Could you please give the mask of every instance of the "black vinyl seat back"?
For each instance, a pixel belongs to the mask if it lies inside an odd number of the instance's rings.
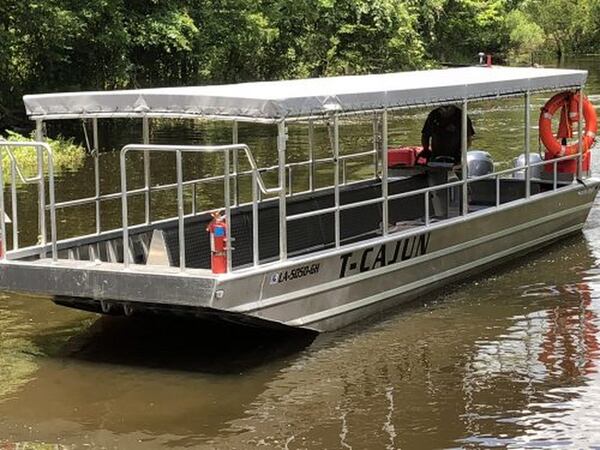
[[[335,242],[335,221],[333,212],[287,222],[288,254],[295,255],[315,251],[333,246]],[[375,236],[381,228],[382,212],[381,202],[340,211],[340,227],[342,243],[364,239]],[[206,229],[211,217],[206,214],[185,221],[186,266],[192,268],[210,268],[210,248],[209,235]],[[232,209],[232,234],[234,238],[232,255],[234,267],[251,264],[253,259],[252,210],[249,206]],[[259,253],[261,261],[277,258],[279,254],[279,209],[277,200],[259,205]],[[333,188],[318,192],[299,196],[295,199],[288,200],[287,211],[288,216],[335,206]],[[344,205],[376,198],[381,195],[381,183],[378,179],[342,188],[340,195],[340,204]],[[390,223],[421,217],[424,210],[422,199],[416,196],[411,198],[390,201]],[[171,225],[164,228],[166,244],[174,266],[179,266],[178,225]],[[390,181],[389,188],[390,194],[425,187],[427,181],[419,177],[414,177],[407,179]]]

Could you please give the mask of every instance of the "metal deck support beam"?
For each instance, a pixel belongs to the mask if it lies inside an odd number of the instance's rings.
[[[151,224],[151,214],[150,181],[150,155],[148,151],[145,151],[143,155],[144,167],[144,187],[145,191],[144,195],[145,205],[145,224]],[[147,116],[144,116],[142,120],[143,130],[143,144],[148,145],[150,140],[149,131],[149,120]]]
[[[340,151],[339,140],[339,118],[336,113],[333,118],[334,122],[334,144],[333,148],[334,168],[334,203],[335,207],[334,218],[334,225],[335,247],[339,248],[341,244],[341,234],[340,211],[340,189],[339,185],[340,179],[339,149]]]
[[[233,204],[237,207],[239,204],[239,198],[238,175],[238,151],[233,151],[233,185]],[[239,144],[239,131],[238,122],[234,120],[232,124],[232,144]]]
[[[96,230],[96,234],[100,234],[101,230],[100,203],[100,184],[99,161],[99,144],[98,125],[97,118],[92,118],[93,134],[93,146],[94,168],[95,190],[95,214]]]
[[[530,148],[531,126],[531,96],[530,91],[526,91],[524,99],[525,116],[524,118],[525,126],[524,141],[525,139],[524,145],[526,166],[525,171],[525,197],[529,198],[531,194],[531,178],[530,155]]]
[[[278,158],[278,170],[279,186],[280,190],[279,195],[279,247],[280,261],[285,261],[287,258],[287,219],[286,196],[286,151],[287,139],[286,122],[281,120],[278,124],[278,136],[277,140]]]
[[[583,88],[580,88],[579,91],[578,114],[579,115],[578,126],[578,155],[577,177],[580,181],[583,177],[583,162],[584,150],[583,146],[584,140],[582,123],[583,121],[583,107],[584,95]]]
[[[45,196],[45,183],[43,166],[44,160],[42,148],[37,148],[37,177],[39,178],[38,185],[38,236],[39,244],[45,246],[47,242],[46,235]],[[43,121],[39,120],[36,120],[36,141],[40,142],[44,142]],[[40,256],[41,258],[45,257],[45,251],[42,249]]]
[[[388,112],[385,108],[382,114],[382,166],[381,170],[382,176],[382,196],[383,200],[382,209],[382,232],[385,237],[389,231],[389,215],[388,192],[388,116]]]
[[[468,162],[467,158],[468,146],[468,104],[467,100],[463,100],[462,105],[461,137],[461,159],[462,185],[462,215],[465,216],[468,214]]]

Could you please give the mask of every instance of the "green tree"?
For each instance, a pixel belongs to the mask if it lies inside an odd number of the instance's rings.
[[[544,49],[550,43],[556,54],[600,51],[600,0],[30,0],[2,0],[0,4],[0,128],[23,117],[21,97],[24,93],[64,90],[104,89],[166,85],[184,85],[390,71],[425,67],[436,62],[474,63],[478,51],[514,56]]]
[[[271,18],[264,11],[261,3],[251,0],[193,0],[190,13],[199,31],[195,40],[195,46],[197,53],[195,81],[199,83],[208,82],[216,83],[233,82],[264,79],[269,72],[268,48],[278,35],[278,31],[272,24]]]
[[[423,0],[415,0],[414,3],[419,12],[420,21],[419,31],[424,40],[427,49],[435,59],[446,62],[471,63],[476,60],[476,56],[480,51],[500,55],[505,53],[509,45],[509,33],[505,26],[505,17],[508,10],[507,0]]]
[[[72,71],[67,86],[73,89],[113,89],[121,87],[128,83],[128,76],[131,64],[128,57],[128,49],[131,44],[130,35],[125,26],[125,0],[71,0],[70,8],[76,15],[76,19],[79,25],[76,29],[71,30],[73,43],[71,51],[73,64],[78,68]]]
[[[4,115],[0,120],[12,117],[19,107],[21,94],[26,91],[44,90],[57,85],[69,78],[71,58],[72,40],[70,30],[78,26],[75,16],[63,8],[59,1],[47,1],[37,2],[13,0],[5,0],[0,7],[0,46],[2,55],[0,59],[2,83],[0,97],[0,113],[4,110]]]
[[[128,0],[126,4],[128,12],[124,22],[130,41],[128,51],[128,56],[130,67],[130,82],[136,86],[145,86],[179,84],[183,79],[187,79],[193,71],[196,49],[194,45],[199,31],[188,11],[187,1]]]
[[[525,56],[529,56],[540,49],[541,49],[545,41],[542,28],[527,15],[522,11],[517,9],[510,12],[507,16],[506,25],[510,31],[510,54],[512,58],[517,60]]]
[[[399,70],[418,67],[424,65],[424,48],[415,27],[417,16],[406,3],[392,0],[274,0],[264,5],[279,32],[276,40],[271,46],[270,60],[273,64],[270,76],[319,76],[336,74]]]
[[[582,16],[580,6],[587,2],[583,0],[527,0],[522,5],[523,9],[542,29],[549,42],[553,47],[556,54],[559,58],[569,50],[573,43],[576,34],[577,22]]]

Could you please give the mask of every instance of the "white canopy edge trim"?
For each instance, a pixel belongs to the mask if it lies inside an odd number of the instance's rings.
[[[585,84],[588,72],[579,70],[495,67],[491,68],[477,67],[342,77],[250,83],[197,87],[164,88],[99,92],[82,92],[30,95],[23,98],[29,116],[34,120],[105,117],[170,117],[274,123],[285,119],[319,117],[335,112],[340,114],[367,111],[403,109],[417,106],[518,95],[520,93],[579,88]]]

